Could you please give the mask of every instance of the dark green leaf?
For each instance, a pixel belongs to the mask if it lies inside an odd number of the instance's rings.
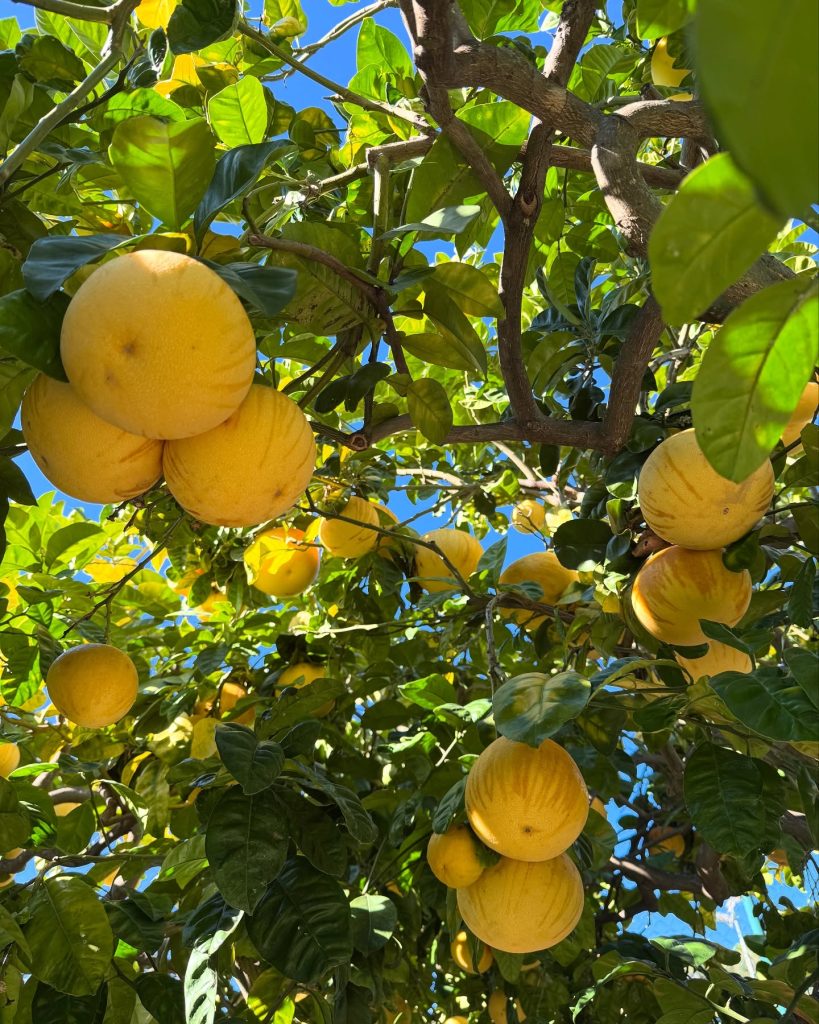
[[[251,188],[272,156],[287,150],[287,145],[274,141],[236,147],[220,157],[218,161],[210,183],[194,214],[194,226],[197,239],[201,241],[202,234],[219,211]]]
[[[15,786],[4,778],[0,777],[0,846],[5,851],[22,846],[27,842],[30,832],[30,825],[29,816],[25,808],[21,806],[15,792]]]
[[[388,942],[394,931],[397,923],[397,912],[395,904],[388,897],[381,895],[363,895],[352,899],[350,906],[352,917],[352,938],[354,947],[365,954],[381,948]]]
[[[742,652],[752,658],[752,653],[748,645],[733,632],[729,627],[722,623],[701,619],[700,624],[702,631],[708,639],[716,641]]]
[[[134,238],[111,234],[107,235],[67,236],[50,236],[34,241],[22,269],[27,290],[36,298],[43,301],[59,290],[65,280],[79,268],[97,260],[113,249],[126,244],[133,244]]]
[[[375,841],[378,833],[375,824],[362,805],[358,796],[350,789],[329,779],[320,768],[301,766],[301,773],[308,781],[307,786],[316,788],[327,795],[334,802],[341,812],[350,835],[357,843],[369,844]]]
[[[0,455],[0,497],[13,500],[19,503],[31,506],[36,505],[36,500],[25,476],[19,467],[11,459]]]
[[[463,812],[465,807],[465,798],[466,776],[456,782],[441,799],[433,816],[432,823],[434,832],[441,834],[446,832],[454,818]]]
[[[224,765],[240,784],[246,795],[253,795],[270,787],[280,773],[284,762],[284,752],[279,744],[268,740],[258,741],[253,730],[236,723],[226,723],[218,726],[215,733],[215,741]]]
[[[167,34],[170,47],[173,53],[178,54],[194,52],[222,39],[229,35],[233,27],[236,10],[236,0],[183,0],[174,11],[168,23]]]
[[[554,533],[553,540],[554,551],[562,565],[568,568],[586,570],[603,563],[607,546],[612,537],[612,533],[608,523],[600,520],[574,519],[561,524]]]
[[[518,676],[504,683],[494,694],[493,703],[495,722],[499,733],[509,739],[536,747],[559,730],[564,724],[577,716],[585,708],[591,693],[591,686],[588,680],[574,672],[565,672],[549,677],[541,673],[532,672]]]
[[[295,294],[297,279],[297,271],[288,268],[268,266],[251,263],[221,264],[204,259],[200,260],[213,270],[243,299],[267,316],[273,316],[281,311]]]
[[[751,674],[731,672],[719,674],[712,681],[712,686],[738,720],[761,735],[773,740],[819,741],[819,722],[814,705],[793,678],[783,675],[774,667],[761,667]]]
[[[31,1007],[31,1021],[40,1024],[103,1024],[106,1013],[108,986],[103,984],[94,994],[83,996],[72,996],[59,991],[41,982],[37,987]]]
[[[45,301],[39,301],[26,290],[22,289],[10,293],[0,298],[0,349],[16,357],[26,364],[62,381],[67,380],[60,356],[59,344],[62,321],[68,305],[68,298],[62,294],[52,296]]]
[[[188,1024],[185,1014],[183,987],[180,981],[167,975],[154,972],[143,972],[135,979],[134,983],[140,1003],[159,1024]]]

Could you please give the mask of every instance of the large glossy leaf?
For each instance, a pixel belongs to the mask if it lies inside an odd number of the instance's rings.
[[[464,314],[477,317],[502,317],[504,312],[500,298],[497,283],[481,270],[468,263],[453,261],[438,264],[434,269],[434,284],[443,288]]]
[[[183,0],[170,17],[167,29],[168,40],[173,53],[180,54],[197,51],[225,37],[232,29],[236,12],[236,0]]]
[[[692,409],[699,443],[710,463],[721,475],[740,482],[765,462],[784,430],[819,357],[819,292],[816,283],[797,278],[772,285],[748,299],[730,315],[707,349],[692,394]]]
[[[30,830],[29,816],[25,808],[21,806],[15,791],[15,786],[4,778],[0,777],[0,846],[5,851],[24,845],[29,838]]]
[[[394,932],[397,922],[397,909],[392,900],[382,895],[363,895],[353,899],[350,905],[352,916],[352,936],[354,947],[365,954],[384,947]]]
[[[102,1024],[106,1015],[108,988],[104,984],[93,994],[82,996],[71,996],[41,982],[37,986],[32,1003],[30,1020],[39,1024]]]
[[[317,767],[300,766],[307,786],[316,788],[328,796],[334,802],[341,812],[350,835],[357,843],[370,844],[376,839],[378,832],[372,819],[362,805],[360,800],[354,792],[345,786],[335,782]]]
[[[201,236],[213,218],[223,207],[249,190],[258,178],[267,163],[275,154],[283,152],[287,149],[287,144],[275,141],[235,147],[220,157],[216,165],[212,179],[194,214],[194,225],[197,238]]]
[[[444,340],[455,348],[463,358],[471,360],[472,365],[470,369],[484,377],[487,369],[487,356],[480,338],[460,307],[457,295],[453,295],[438,281],[433,278],[425,282],[424,309],[425,313],[439,328],[444,336]]]
[[[435,444],[442,444],[450,431],[453,421],[453,413],[445,390],[439,382],[431,378],[420,378],[412,382],[407,391],[407,405],[413,425],[429,440]]]
[[[236,723],[226,723],[218,726],[215,735],[216,744],[223,763],[240,784],[246,795],[253,795],[270,787],[280,773],[284,762],[284,752],[280,744],[267,740],[259,741],[252,730]]]
[[[203,197],[211,179],[215,160],[215,140],[204,120],[200,119],[166,123],[152,116],[140,116],[117,125],[109,151],[110,159],[132,196],[150,213],[169,227],[177,229],[182,227]]]
[[[350,962],[353,953],[350,910],[343,890],[339,884],[326,875],[317,872],[303,859],[297,858],[287,862],[277,879],[271,884],[253,915],[247,921],[248,935],[261,956],[291,979],[307,982],[315,981],[334,967]]]
[[[538,19],[543,6],[537,0],[465,0],[462,6],[470,28],[480,39],[505,31],[523,32],[534,31],[538,28]]]
[[[413,71],[412,60],[398,37],[382,26],[373,18],[368,18],[362,23],[357,42],[357,66],[359,70],[371,65],[376,66],[381,73],[387,73],[400,77],[412,77]]]
[[[728,154],[718,154],[687,176],[679,190],[657,220],[649,240],[649,258],[651,266],[653,290],[669,323],[678,324],[686,322],[701,313],[729,286],[739,279],[776,236],[782,221],[761,206],[752,182],[737,168]]]
[[[788,741],[819,741],[819,718],[814,705],[804,690],[793,677],[783,675],[774,667],[759,667],[751,675],[732,672],[722,673],[714,678],[711,685],[738,720],[759,734],[770,739]]]
[[[59,345],[62,322],[68,303],[67,297],[61,294],[52,296],[45,301],[37,301],[25,288],[0,297],[0,349],[17,358],[27,365],[41,371],[58,380],[67,380],[60,356]]]
[[[133,244],[136,239],[112,234],[78,236],[50,236],[34,241],[22,268],[26,289],[41,302],[59,290],[65,280],[79,268],[100,258],[108,252],[125,244]]]
[[[268,114],[263,85],[256,78],[246,75],[238,81],[228,86],[211,97],[208,103],[208,118],[219,139],[228,147],[261,143],[264,138],[267,126]]]
[[[613,535],[608,523],[598,520],[576,519],[565,522],[558,527],[554,534],[553,540],[554,550],[560,562],[568,568],[583,570],[591,569],[595,564],[602,564],[605,557],[607,546]]]
[[[284,308],[295,293],[297,284],[297,271],[287,268],[262,265],[251,263],[242,263],[220,264],[205,259],[201,260],[229,284],[239,296],[266,316],[274,316]]]
[[[288,832],[281,806],[269,792],[246,796],[239,787],[231,787],[220,797],[207,821],[205,851],[219,890],[231,906],[251,912],[261,898],[268,883],[277,876],[287,855]]]
[[[690,0],[637,0],[637,32],[641,39],[653,40],[659,37],[673,33],[686,24],[689,18],[692,5]]]
[[[102,905],[89,885],[77,876],[60,876],[48,879],[38,888],[31,904],[31,916],[24,928],[24,933],[31,950],[31,970],[35,977],[61,992],[78,996],[91,995],[98,990],[110,963],[114,944],[112,932]]]
[[[238,926],[243,916],[242,912],[227,906],[222,898],[218,896],[210,899],[194,913],[196,939],[189,959],[184,980],[184,1024],[212,1024],[217,1009],[218,976],[212,958]],[[192,932],[190,919],[186,927],[186,938]]]
[[[135,980],[135,987],[140,1003],[159,1024],[189,1024],[185,1014],[183,987],[178,979],[155,972],[147,973],[143,972]]]
[[[781,216],[801,215],[816,198],[819,179],[819,93],[815,81],[816,51],[816,40],[819,35],[819,7],[814,0],[791,0],[777,10],[776,30],[771,32],[770,7],[766,0],[744,0],[740,7],[732,0],[709,0],[698,5],[694,28],[697,80],[720,137],[742,169],[753,180],[772,209]]]
[[[493,699],[494,719],[499,733],[509,739],[536,747],[559,730],[564,724],[577,716],[585,708],[591,693],[591,686],[588,680],[575,672],[567,671],[550,677],[538,672],[525,673],[509,680],[496,690]]]

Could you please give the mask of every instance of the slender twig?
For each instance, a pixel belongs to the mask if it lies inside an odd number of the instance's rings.
[[[309,57],[330,43],[335,41],[356,25],[373,17],[383,10],[397,6],[397,0],[375,0],[377,1],[362,8],[338,22],[335,26],[316,42],[297,47],[294,52],[300,56]]]

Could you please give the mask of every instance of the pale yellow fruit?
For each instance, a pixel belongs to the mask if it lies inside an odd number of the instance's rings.
[[[380,520],[376,505],[358,496],[352,496],[339,513],[345,520],[325,517],[321,519],[317,538],[330,554],[342,558],[358,558],[372,550],[378,541],[380,534],[369,527],[380,527]],[[356,521],[351,523],[347,519]]]
[[[82,805],[78,802],[63,802],[55,805],[54,809],[57,817],[64,817],[71,813],[71,812]]]
[[[736,672],[746,674],[751,673],[753,665],[751,658],[743,652],[726,644],[716,641],[710,641],[707,655],[697,659],[687,659],[678,654],[674,655],[679,664],[691,674],[692,679],[696,681],[704,676],[712,677],[722,672]]]
[[[480,953],[477,965],[474,963],[470,949],[470,941],[466,931],[462,930],[457,933],[450,946],[451,955],[456,964],[464,971],[469,974],[481,974],[486,972],[492,964],[494,958],[491,950],[485,946],[481,947]]]
[[[17,744],[0,742],[0,777],[7,778],[19,765],[21,758],[21,752]]]
[[[659,86],[671,88],[677,88],[691,71],[675,66],[675,60],[668,52],[668,38],[662,37],[656,44],[651,61],[651,74],[653,83]]]
[[[81,400],[70,385],[40,374],[28,389],[22,402],[21,419],[23,434],[31,454],[41,471],[55,487],[78,500],[99,503],[119,502],[145,493],[161,476],[162,443],[124,430],[100,418]]]
[[[222,718],[227,717],[240,700],[248,696],[248,692],[244,686],[228,679],[221,687],[219,695],[219,708]],[[256,711],[255,706],[251,706],[236,716],[231,716],[230,720],[235,723],[245,725],[251,725],[255,719]]]
[[[468,1019],[461,1015],[456,1015],[458,1016],[448,1017],[444,1023],[445,1024],[469,1024]]]
[[[788,447],[799,438],[804,427],[812,421],[819,405],[819,383],[809,380],[789,421],[783,432],[781,440],[784,446]]]
[[[283,670],[277,681],[277,686],[283,688],[289,686],[299,689],[308,685],[318,679],[326,678],[326,668],[321,665],[305,662],[301,662],[292,665]],[[332,711],[335,704],[333,699],[321,705],[311,713],[317,717],[324,717]]]
[[[752,590],[751,578],[747,571],[736,573],[724,567],[721,550],[709,551],[690,550],[676,546],[663,549],[648,558],[635,577],[631,599],[636,616],[646,630],[662,642],[680,646],[696,646],[707,641],[699,623],[700,618],[733,626],[743,617],[750,603]]]
[[[462,530],[442,528],[431,531],[425,534],[422,539],[429,543],[433,543],[448,559],[458,572],[463,580],[467,580],[475,572],[483,552],[480,542],[472,535]],[[422,587],[429,592],[438,592],[460,589],[460,583],[453,578],[451,571],[439,554],[428,548],[416,547],[415,560],[415,574],[419,579]]]
[[[507,1024],[508,1018],[507,1009],[508,999],[505,993],[501,990],[495,990],[489,997],[487,1005],[487,1010],[492,1024]],[[514,1006],[519,1024],[522,1024],[527,1019],[519,1000],[515,1000]]]
[[[138,691],[138,677],[134,662],[122,651],[108,644],[86,644],[69,649],[58,657],[49,668],[46,679],[49,696],[57,711],[76,724],[88,728],[101,728],[115,723],[125,716],[134,704]]]
[[[427,858],[430,868],[437,879],[450,888],[457,888],[469,885],[476,881],[484,869],[478,857],[478,845],[469,828],[464,825],[454,825],[442,834],[433,833],[427,847]]]
[[[236,527],[257,525],[284,514],[295,504],[308,486],[315,466],[316,447],[309,423],[298,405],[285,395],[261,384],[255,384],[239,408],[220,425],[200,435],[167,442],[162,465],[169,489],[180,505],[194,517],[212,525]]]
[[[244,562],[249,582],[265,594],[276,597],[288,597],[301,594],[314,582],[318,574],[320,561],[319,549],[314,545],[304,543],[304,532],[292,526],[269,529],[258,535],[244,553]]]
[[[457,890],[458,907],[465,923],[476,936],[495,949],[511,953],[527,953],[549,948],[562,940],[574,929],[582,914],[584,895],[582,879],[575,865],[564,853],[552,859],[531,863],[502,857],[498,863],[485,871],[473,885]]]
[[[521,533],[538,533],[543,531],[545,525],[546,515],[545,507],[540,503],[531,499],[526,499],[515,505],[512,515],[512,526]]]
[[[648,853],[659,853],[670,852],[679,858],[685,853],[685,840],[683,836],[669,828],[655,825],[647,834]]]
[[[468,775],[465,796],[467,814],[473,830],[482,842],[503,856],[528,861],[545,861],[565,851],[582,831],[588,817],[589,796],[581,773],[571,756],[555,742],[547,739],[537,748],[500,737],[488,746],[473,764]]]
[[[694,431],[690,429],[670,436],[653,451],[641,469],[638,484],[638,501],[647,524],[658,536],[672,544],[691,549],[711,550],[731,544],[750,530],[770,505],[774,489],[774,476],[771,464],[768,460],[741,483],[735,483],[721,476],[711,467],[697,442]]]
[[[542,596],[537,598],[538,604],[555,605],[570,585],[578,580],[578,574],[574,570],[568,569],[560,563],[553,551],[545,551],[527,555],[511,563],[500,575],[498,583],[511,585],[534,582],[541,588]],[[501,608],[501,614],[521,625],[525,625],[531,629],[536,629],[547,617],[526,609]]]
[[[251,387],[256,360],[255,332],[237,296],[219,276],[196,259],[174,252],[148,249],[126,254],[100,266],[75,294],[64,317],[61,336],[61,353],[67,375],[78,395],[97,415],[131,433],[162,439],[190,437],[210,430],[234,414]]]

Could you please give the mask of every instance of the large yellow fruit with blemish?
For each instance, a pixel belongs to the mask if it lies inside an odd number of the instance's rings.
[[[537,748],[501,737],[491,743],[473,764],[468,775],[465,796],[467,815],[473,830],[481,841],[503,856],[526,861],[545,861],[565,851],[582,831],[588,817],[589,796],[581,773],[571,756],[555,742],[546,739]]]
[[[662,550],[648,558],[635,577],[631,598],[634,611],[642,626],[656,638],[666,643],[681,646],[694,646],[707,642],[699,623],[700,618],[733,626],[743,617],[750,603],[752,590],[751,577],[747,571],[733,572],[723,565],[722,550],[702,551],[673,546]]]
[[[750,530],[770,505],[774,489],[774,472],[768,460],[741,483],[735,483],[718,474],[710,465],[697,442],[694,431],[690,429],[670,436],[653,451],[641,469],[638,484],[638,501],[647,524],[658,536],[672,544],[691,549],[711,550],[731,544]]]
[[[555,605],[570,585],[578,580],[578,573],[563,566],[552,550],[527,555],[511,563],[499,576],[499,584],[511,584],[534,583],[540,587],[543,596],[537,598],[538,604]],[[520,625],[525,625],[531,629],[536,629],[548,617],[526,609],[501,608],[501,613],[504,617],[511,618]]]
[[[279,598],[300,595],[315,581],[319,571],[320,557],[318,548],[314,544],[304,543],[304,532],[290,525],[271,529],[257,535],[243,556],[249,583],[265,594]]]
[[[687,659],[676,653],[675,658],[680,665],[689,672],[694,681],[706,676],[711,677],[723,672],[734,672],[746,674],[750,673],[753,667],[752,660],[747,654],[721,642],[711,640],[709,644],[709,649],[706,655],[697,659]]]
[[[506,995],[502,990],[498,989],[491,993],[488,1000],[487,1009],[492,1024],[507,1024],[508,1020],[508,1016],[507,1009],[508,999]],[[527,1018],[519,1000],[515,999],[514,1007],[519,1024],[522,1024]]]
[[[308,486],[315,466],[316,448],[309,422],[297,404],[280,392],[260,384],[254,384],[241,406],[221,424],[201,435],[166,442],[163,460],[164,473],[170,491],[182,507],[198,520],[215,525],[236,527],[257,525],[284,514],[295,504]]]
[[[583,910],[584,895],[582,879],[578,870],[565,853],[551,859],[535,862],[528,862],[502,857],[498,863],[485,871],[475,883],[457,891],[458,908],[466,925],[477,937],[495,949],[510,953],[527,953],[549,948],[562,940],[575,928]]]
[[[481,947],[479,958],[477,964],[474,962],[470,948],[470,941],[466,931],[461,930],[457,933],[450,946],[451,955],[456,964],[465,972],[471,974],[481,974],[486,972],[492,964],[494,958],[491,950],[485,946]]]
[[[10,743],[0,742],[0,777],[7,778],[11,772],[17,768],[21,759],[21,753],[19,747],[14,743]]]
[[[321,543],[332,555],[342,558],[358,558],[372,550],[378,541],[380,533],[368,527],[380,527],[380,519],[376,505],[359,496],[352,496],[339,513],[344,519],[326,517],[322,518],[317,537]],[[345,520],[355,520],[350,523]]]
[[[521,533],[539,533],[544,531],[546,512],[544,505],[532,499],[525,499],[515,505],[512,515],[512,526]]]
[[[442,834],[433,833],[427,845],[427,858],[430,868],[437,879],[450,888],[458,888],[470,885],[478,878],[484,869],[478,855],[478,843],[466,825],[454,825]]]
[[[479,541],[472,535],[464,531],[452,528],[441,528],[426,533],[422,539],[428,543],[435,544],[438,550],[442,552],[465,581],[475,572],[484,550]],[[414,571],[424,589],[430,592],[439,592],[460,589],[460,583],[454,578],[450,569],[439,554],[429,548],[416,546]]]
[[[791,417],[783,432],[781,440],[784,446],[788,447],[799,438],[804,427],[812,421],[819,405],[819,383],[815,381],[809,381],[805,388]]]
[[[50,666],[46,679],[49,696],[57,711],[75,724],[88,728],[100,728],[116,723],[127,714],[135,702],[138,691],[138,678],[135,665],[126,653],[108,644],[86,644],[69,649],[58,657]]]
[[[308,685],[318,679],[326,678],[326,668],[319,664],[304,662],[299,662],[288,667],[281,672],[276,683],[277,687],[282,688],[292,686],[298,689]],[[333,699],[320,706],[312,713],[315,717],[324,717],[332,711],[335,704]]]
[[[227,680],[221,687],[219,695],[219,709],[221,717],[228,717],[239,701],[247,697],[249,693],[244,686],[232,680]],[[232,722],[244,725],[252,725],[256,714],[255,706],[251,706],[237,716],[229,717]]]
[[[41,471],[55,487],[78,500],[99,503],[120,502],[144,493],[159,479],[162,469],[162,442],[128,432],[100,418],[81,400],[70,385],[40,374],[28,389],[22,402],[21,419],[23,434],[31,454]]]
[[[80,398],[100,417],[134,434],[163,439],[183,438],[208,432],[236,412],[251,387],[256,361],[256,343],[252,326],[235,292],[215,273],[199,261],[175,252],[146,249],[123,255],[99,267],[77,291],[68,308],[62,325],[61,353],[67,376]],[[248,484],[259,485],[255,477],[247,477]]]
[[[688,69],[675,66],[675,59],[669,54],[667,36],[659,39],[652,54],[651,65],[651,74],[653,83],[658,86],[670,88],[677,88],[691,71]]]

